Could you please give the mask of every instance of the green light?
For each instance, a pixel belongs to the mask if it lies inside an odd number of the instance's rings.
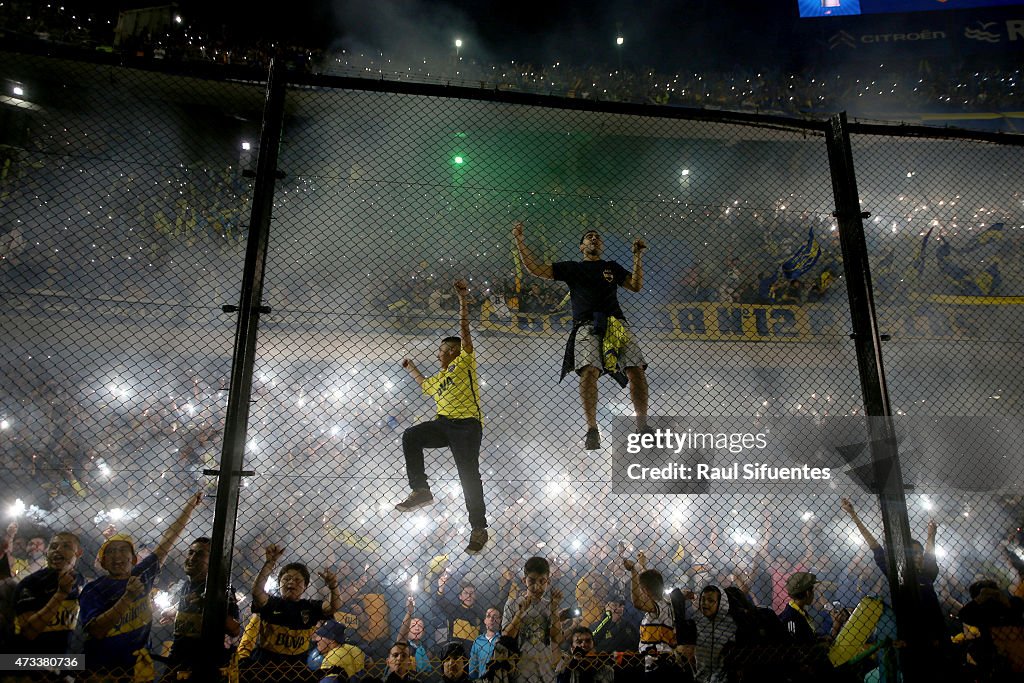
[[[464,160],[462,156],[455,156],[453,160],[456,165],[460,165],[464,163]]]

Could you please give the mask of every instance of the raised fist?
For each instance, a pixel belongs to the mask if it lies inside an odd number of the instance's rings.
[[[280,547],[275,544],[270,544],[265,549],[266,562],[276,563],[284,553],[284,548]]]

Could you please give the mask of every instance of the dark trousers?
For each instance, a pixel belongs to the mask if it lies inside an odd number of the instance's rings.
[[[482,437],[482,427],[480,421],[474,418],[455,419],[439,416],[433,420],[413,426],[404,431],[402,441],[410,487],[414,489],[429,489],[424,463],[424,449],[449,447],[454,457],[464,495],[472,529],[486,528],[485,507],[481,478],[479,470],[479,456]]]

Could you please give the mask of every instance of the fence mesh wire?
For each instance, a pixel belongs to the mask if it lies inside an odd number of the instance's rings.
[[[464,98],[436,89],[416,94],[357,89],[351,81],[307,81],[287,92],[263,293],[242,482],[230,567],[238,627],[227,628],[224,670],[251,680],[321,679],[312,668],[381,677],[409,666],[426,678],[452,674],[449,655],[462,651],[475,678],[512,660],[524,677],[594,667],[617,679],[709,680],[716,670],[739,680],[861,679],[876,666],[883,677],[895,671],[895,618],[879,559],[884,542],[867,440],[826,145],[821,131],[753,118],[746,124]],[[8,653],[83,653],[94,680],[175,677],[195,664],[208,547],[193,541],[211,534],[236,319],[220,309],[239,300],[265,82],[215,80],[8,54],[2,69],[23,94],[4,100],[0,275],[4,294],[0,423],[8,536],[4,557],[3,638]],[[1013,670],[1020,610],[1005,591],[1017,583],[1014,533],[1021,508],[1014,446],[1019,446],[1020,146],[873,134],[852,140],[879,323],[907,493],[907,514],[923,545],[924,614],[948,670],[976,676]],[[567,264],[595,257],[592,232],[599,233],[604,260],[595,277],[616,290],[633,349],[621,351],[631,383],[623,388],[610,373],[597,380],[595,449],[575,371],[560,380],[567,340],[575,333]],[[483,413],[478,465],[485,512],[466,504],[476,458],[472,422],[441,421],[431,393],[473,399],[448,411],[449,418]],[[50,614],[45,637],[30,621],[59,586],[56,571],[71,563],[88,582]],[[403,514],[394,508],[412,492],[406,458],[422,444],[432,504]],[[472,361],[444,338],[462,333],[460,295],[464,297]],[[129,539],[143,587],[124,586],[133,561],[112,559]],[[84,554],[61,548],[59,531],[76,533]],[[600,657],[572,656],[585,642],[588,626]],[[658,571],[632,587],[629,565]],[[996,602],[1007,614],[998,631],[988,628]],[[721,641],[708,641],[711,624],[728,626]],[[717,614],[705,587],[721,589]],[[155,669],[138,669],[148,645]],[[643,240],[641,282],[634,252]],[[525,256],[513,234],[521,222]]]

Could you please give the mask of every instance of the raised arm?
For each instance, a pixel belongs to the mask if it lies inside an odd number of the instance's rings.
[[[935,541],[937,529],[937,524],[934,520],[930,520],[927,527],[927,535],[924,550],[925,554],[929,554],[934,555],[935,551]]]
[[[550,590],[549,615],[550,629],[549,636],[551,644],[560,644],[562,641],[562,635],[561,622],[559,618],[563,596],[562,592],[557,589]]]
[[[0,559],[4,558],[12,546],[18,530],[18,525],[16,521],[12,521],[8,526],[5,534],[2,540],[0,540]],[[13,566],[13,556],[10,560]]]
[[[323,602],[322,607],[325,614],[332,615],[341,608],[342,601],[336,574],[327,567],[317,573],[325,583],[330,593],[330,599]]]
[[[158,557],[161,565],[180,536],[196,508],[200,505],[203,495],[201,491],[194,494],[188,499],[179,515],[171,524],[164,533],[153,552]]]
[[[644,553],[639,553],[636,562],[623,558],[623,566],[630,572],[631,580],[631,596],[634,606],[639,610],[646,612],[651,612],[655,610],[656,606],[640,585],[639,579],[638,564],[640,570],[645,569],[646,561]]]
[[[546,279],[554,279],[553,268],[550,263],[538,263],[525,243],[522,222],[517,221],[514,225],[513,230],[513,236],[516,241],[517,247],[525,269],[532,275]]]
[[[632,271],[629,277],[623,283],[623,287],[634,292],[638,292],[642,289],[643,283],[643,278],[642,255],[647,248],[645,241],[641,238],[637,238],[632,244],[633,260]]]
[[[512,614],[511,619],[502,618],[502,635],[513,637],[517,637],[522,624],[523,617],[528,609],[535,602],[532,595],[528,591]],[[506,606],[506,613],[509,611]]]
[[[416,366],[412,359],[406,357],[402,362],[402,366],[421,388],[426,379]]]
[[[266,582],[273,570],[279,558],[283,555],[284,549],[279,547],[275,544],[271,544],[265,548],[265,562],[257,575],[252,589],[253,607],[263,607],[267,602],[269,597],[265,589]]]
[[[460,279],[455,281],[454,286],[459,299],[460,311],[460,326],[461,348],[468,354],[473,353],[473,348],[470,331],[468,300],[468,285],[465,279]]]
[[[871,550],[873,551],[881,547],[877,541],[860,519],[852,503],[844,497],[841,501],[841,507],[850,517],[858,529],[861,535]]]
[[[405,614],[396,638],[396,642],[408,642],[408,637],[415,606],[415,598],[411,595],[407,597]]]

